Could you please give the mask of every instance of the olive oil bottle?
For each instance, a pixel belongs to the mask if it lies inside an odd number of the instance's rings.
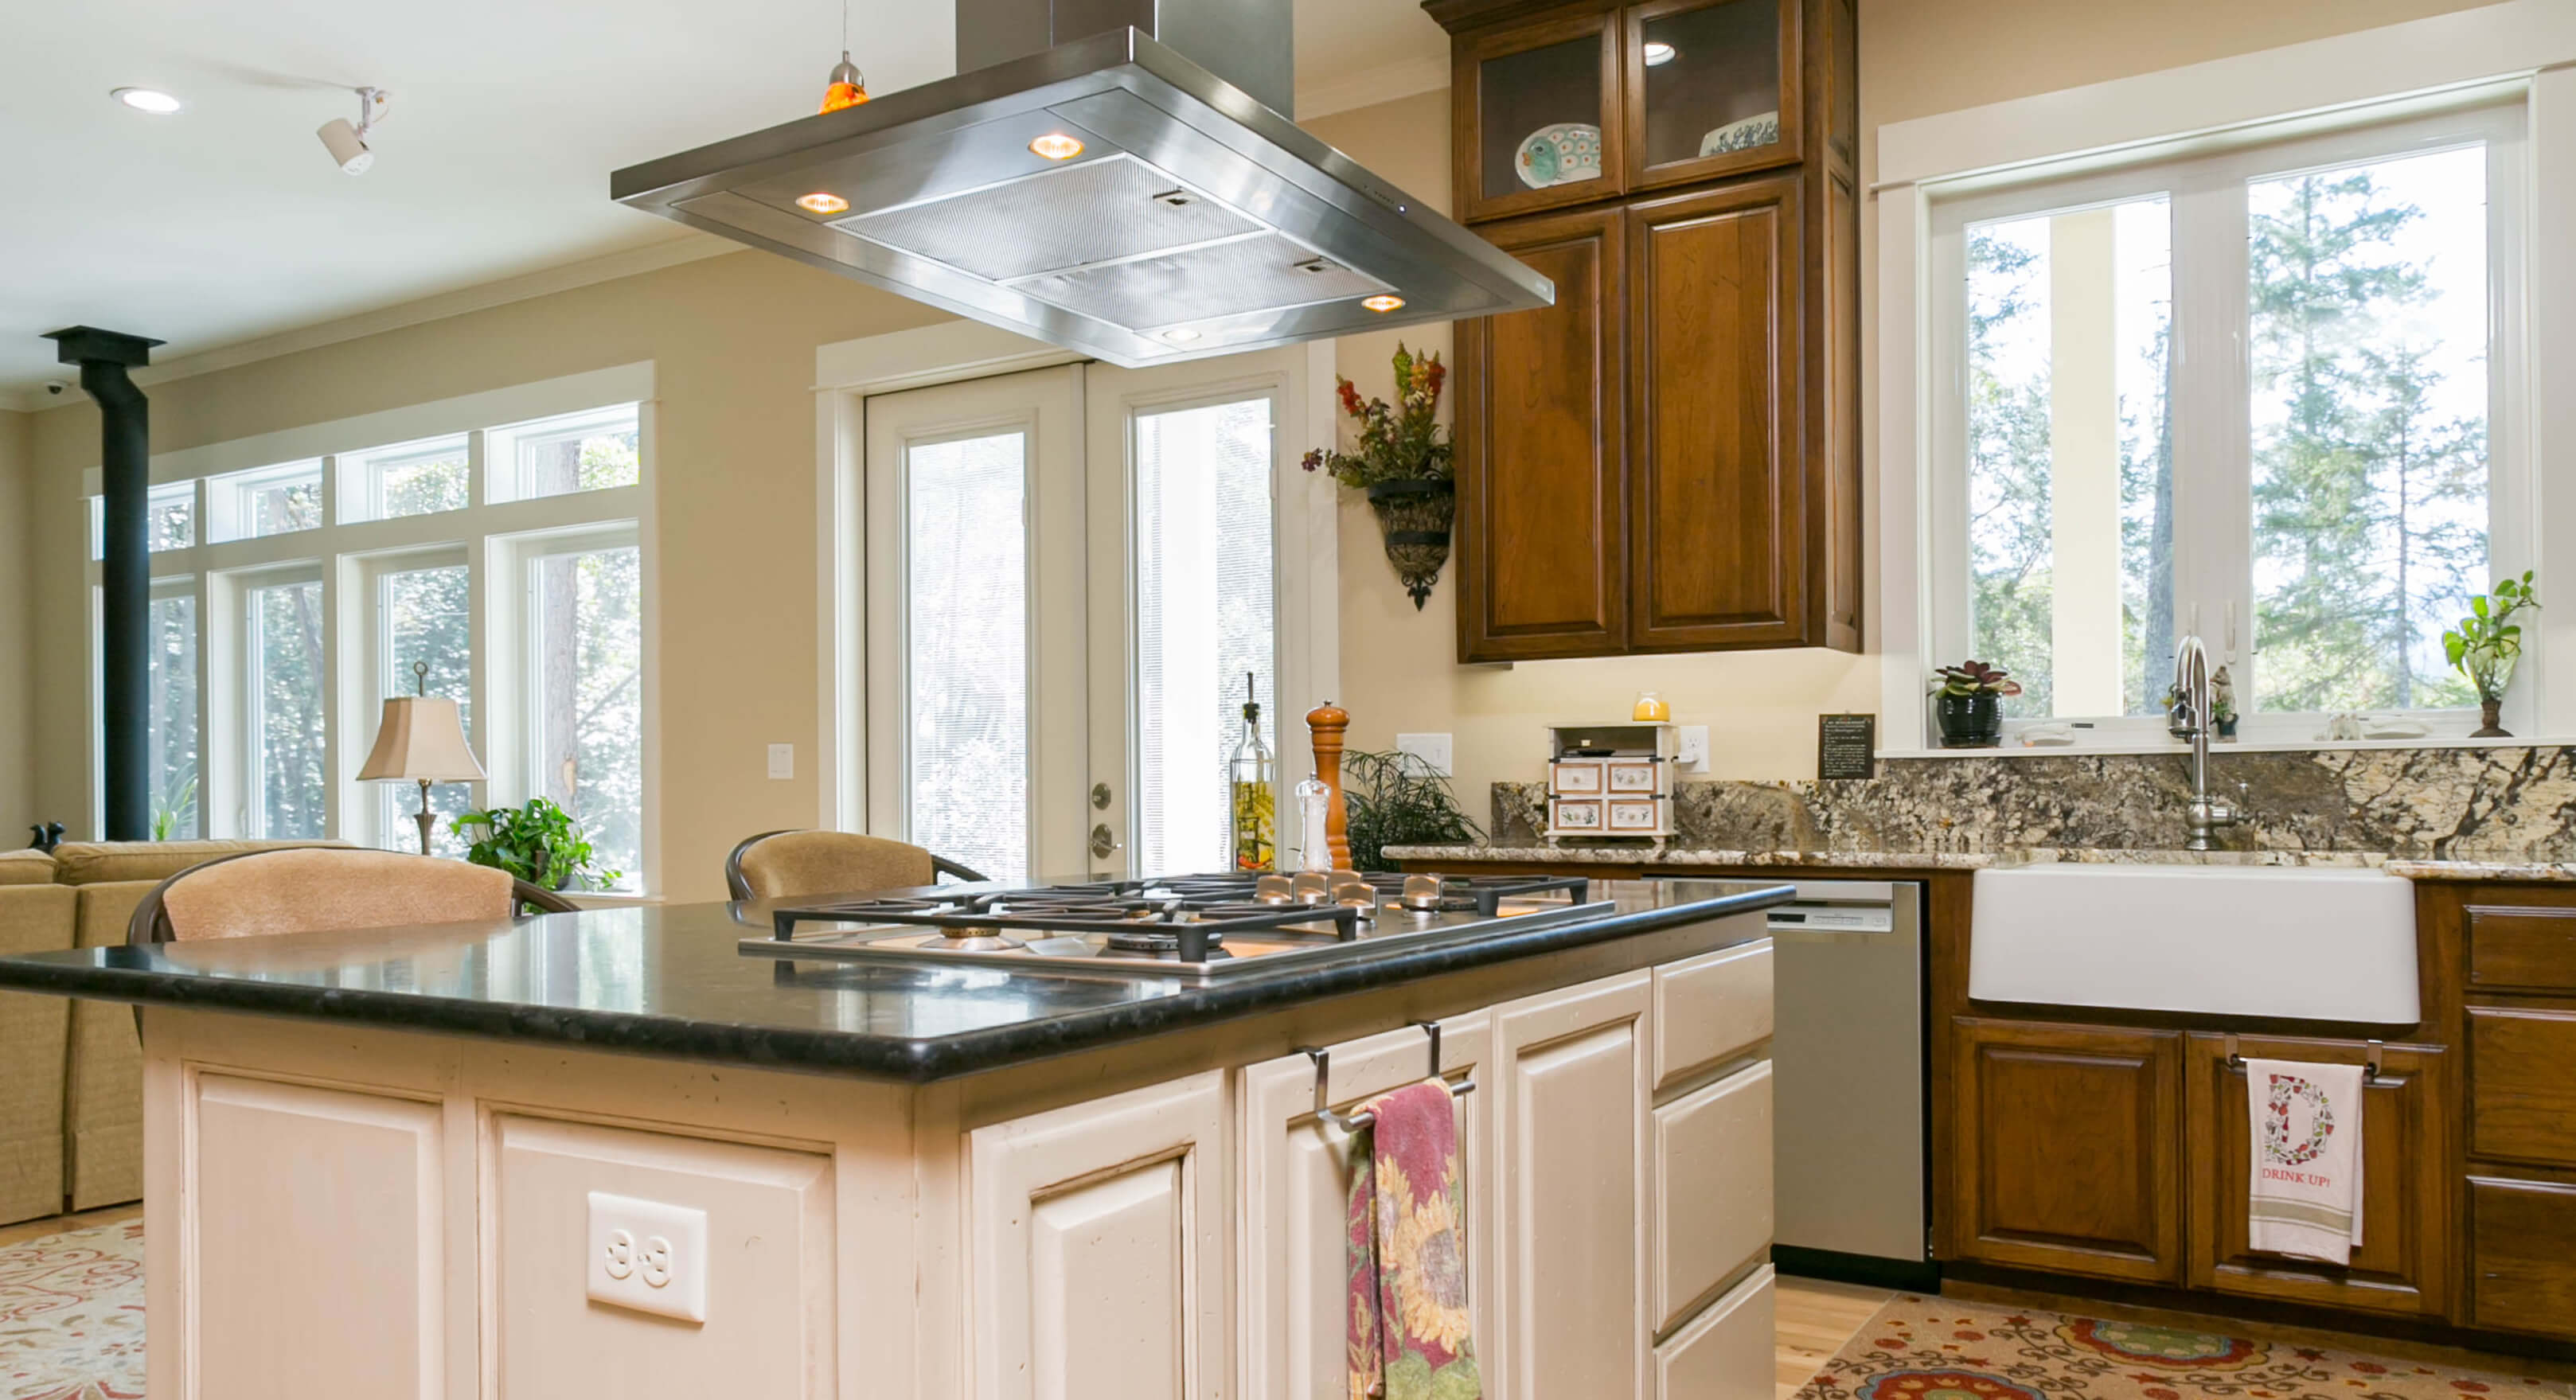
[[[1238,871],[1268,871],[1277,868],[1277,822],[1275,769],[1272,751],[1264,744],[1259,731],[1260,708],[1254,696],[1254,676],[1247,672],[1243,735],[1227,764],[1229,829],[1228,846],[1231,867]]]

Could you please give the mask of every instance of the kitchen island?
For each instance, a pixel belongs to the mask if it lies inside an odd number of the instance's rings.
[[[1770,948],[1761,913],[1789,890],[1749,883],[1688,899],[1649,885],[1595,886],[1596,906],[1329,961],[1206,978],[763,955],[770,912],[757,904],[618,909],[481,925],[84,950],[0,958],[0,987],[137,1002],[144,1010],[150,1393],[166,1396],[514,1395],[1315,1397],[1343,1392],[1345,1134],[1323,1114],[1437,1071],[1458,1084],[1471,1310],[1487,1396],[1763,1397],[1770,1389]]]

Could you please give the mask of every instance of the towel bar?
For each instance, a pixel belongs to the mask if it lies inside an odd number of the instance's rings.
[[[2384,1044],[2379,1039],[2368,1040],[2364,1076],[2365,1082],[2376,1082],[2384,1068],[2383,1058]],[[2230,1032],[2225,1035],[2225,1064],[2232,1069],[2243,1069],[2246,1063],[2239,1053],[2239,1039],[2236,1033]]]
[[[1365,1112],[1346,1116],[1332,1110],[1329,1100],[1329,1051],[1323,1048],[1301,1047],[1315,1067],[1314,1114],[1319,1120],[1352,1136],[1374,1124],[1374,1114]],[[1441,1078],[1441,1025],[1437,1020],[1413,1023],[1426,1032],[1428,1039],[1430,1078]],[[1475,1091],[1476,1085],[1472,1077],[1451,1087],[1452,1097],[1462,1097]]]

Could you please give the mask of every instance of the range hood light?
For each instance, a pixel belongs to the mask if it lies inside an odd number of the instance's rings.
[[[1642,46],[1642,56],[1645,65],[1650,67],[1665,65],[1677,56],[1677,49],[1668,42],[1649,40]]]
[[[1080,140],[1068,134],[1058,131],[1041,135],[1030,142],[1028,148],[1033,153],[1052,161],[1068,160],[1082,153],[1084,145]]]
[[[847,200],[826,192],[815,192],[798,197],[793,203],[815,214],[828,216],[846,212],[850,206]]]
[[[113,89],[111,95],[129,108],[155,115],[169,115],[180,111],[183,105],[178,98],[160,90],[130,86]]]
[[[1403,307],[1406,303],[1402,297],[1389,294],[1379,294],[1362,299],[1361,305],[1373,312],[1384,313],[1395,311]]]
[[[845,48],[839,62],[832,68],[827,81],[827,89],[817,114],[827,114],[863,104],[870,100],[864,85],[864,76],[851,61],[849,53]]]
[[[1201,333],[1194,329],[1186,327],[1178,327],[1163,332],[1163,336],[1166,340],[1176,343],[1189,343],[1200,339]]]

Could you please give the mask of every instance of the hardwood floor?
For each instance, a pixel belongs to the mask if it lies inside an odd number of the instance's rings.
[[[1897,1295],[1890,1291],[1818,1280],[1781,1276],[1775,1284],[1775,1336],[1776,1400],[1787,1400],[1885,1304]]]
[[[81,1213],[52,1217],[45,1217],[0,1227],[0,1248],[64,1232],[112,1223],[141,1216],[143,1208],[139,1202]]]

